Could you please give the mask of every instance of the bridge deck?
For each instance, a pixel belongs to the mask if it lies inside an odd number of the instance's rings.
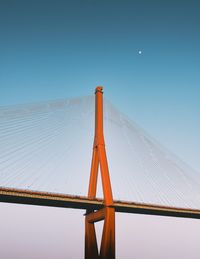
[[[35,205],[44,206],[58,207],[80,209],[92,209],[96,210],[103,207],[103,199],[94,199],[92,200],[82,196],[76,196],[61,194],[34,191],[14,189],[8,188],[0,188],[0,202],[14,203]],[[113,205],[117,213],[118,212],[122,212],[140,214],[158,215],[163,216],[168,216],[190,218],[196,218],[200,219],[200,210],[183,208],[180,208],[147,204],[115,200]]]

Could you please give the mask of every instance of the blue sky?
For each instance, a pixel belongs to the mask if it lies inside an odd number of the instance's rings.
[[[106,97],[122,111],[139,124],[158,140],[200,172],[200,163],[198,155],[200,151],[200,121],[199,117],[200,109],[199,101],[200,97],[200,32],[200,2],[193,0],[189,1],[171,0],[166,1],[146,0],[58,0],[42,0],[29,1],[0,0],[0,106],[62,98],[93,94],[96,85],[104,85]],[[138,54],[140,49],[143,54]]]
[[[0,105],[35,102],[45,100],[93,94],[93,90],[96,85],[101,85],[105,86],[106,97],[110,100],[121,110],[137,122],[165,145],[177,153],[185,160],[198,170],[200,169],[197,154],[200,150],[200,141],[198,137],[200,126],[199,118],[200,76],[199,70],[200,64],[200,38],[199,29],[200,19],[199,12],[200,4],[196,1],[124,1],[114,0],[36,1],[10,0],[0,2],[0,87],[1,91],[0,100]],[[137,53],[141,50],[142,54]]]

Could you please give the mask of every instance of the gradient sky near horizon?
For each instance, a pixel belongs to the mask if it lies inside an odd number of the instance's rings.
[[[170,1],[144,0],[41,0],[0,0],[0,106],[34,102],[93,94],[96,85],[103,85],[105,89],[105,96],[117,107],[135,121],[160,142],[179,156],[200,173],[200,140],[199,136],[200,128],[200,107],[199,103],[200,95],[200,2],[195,0],[185,1],[176,0]],[[181,220],[178,224],[176,219],[161,218],[160,223],[160,228],[156,230],[159,234],[149,234],[145,237],[137,230],[137,237],[133,238],[133,245],[137,240],[137,249],[123,257],[144,259],[149,258],[175,259],[200,258],[197,241],[200,236],[200,223],[192,220]],[[54,218],[67,229],[67,224],[63,218],[78,216],[77,212],[72,212],[68,214],[62,210],[38,208],[0,205],[1,210],[5,215],[4,223],[0,223],[5,233],[12,230],[12,224],[16,226],[16,221],[8,220],[9,227],[5,223],[8,212],[15,215],[17,221],[24,216],[37,218],[37,223],[31,222],[33,230],[28,229],[29,224],[25,225],[24,230],[19,227],[14,228],[19,237],[21,230],[28,233],[20,237],[26,241],[30,232],[33,240],[27,247],[38,251],[28,257],[26,253],[22,254],[20,250],[9,251],[8,247],[10,240],[20,246],[16,236],[12,238],[7,234],[5,239],[0,238],[5,254],[3,259],[44,258],[41,251],[45,249],[47,257],[48,245],[41,248],[35,240],[38,233],[42,237],[48,236],[44,229],[45,220],[41,221],[39,215],[47,215],[51,210],[51,225]],[[134,228],[139,225],[142,229],[147,222],[156,228],[156,222],[155,217],[132,216],[135,220],[132,235],[136,234]],[[165,246],[159,245],[160,250],[155,246],[149,247],[150,242],[162,240],[168,250],[172,249],[175,254],[162,252]],[[123,219],[128,221],[131,216],[118,216],[121,221],[120,237],[124,237],[126,233],[122,226]],[[61,243],[62,249],[55,246],[55,251],[62,251],[59,258],[67,257],[63,238]],[[159,229],[168,231],[166,226],[171,225],[171,232],[163,238]],[[187,234],[195,239],[184,246]],[[63,230],[63,235],[55,234],[57,239],[66,237]],[[148,252],[142,251],[140,245],[147,248]],[[41,227],[35,231],[34,224]],[[12,252],[20,257],[11,257]],[[30,209],[25,214],[25,207]],[[128,231],[129,239],[132,231]],[[170,236],[174,237],[169,243]],[[40,238],[40,244],[44,243]],[[52,227],[52,237],[54,232]]]

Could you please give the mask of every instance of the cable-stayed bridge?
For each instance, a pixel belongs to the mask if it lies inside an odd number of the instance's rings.
[[[101,108],[102,108],[102,89],[97,87],[96,96],[96,115],[95,111],[95,100],[93,96],[17,106],[0,108],[0,200],[6,202],[86,209],[86,235],[89,233],[92,238],[86,239],[86,258],[97,258],[94,230],[94,222],[102,219],[110,225],[104,229],[110,233],[114,233],[114,212],[142,213],[146,214],[200,218],[200,175],[173,154],[159,144],[142,129],[114,107],[108,101],[104,101],[104,134],[106,142],[106,151],[109,168],[109,174],[105,164],[100,160],[106,160],[99,150],[98,157],[102,173],[102,184],[88,189],[89,178],[91,183],[91,168],[92,146],[94,159],[94,150],[101,149],[104,144],[100,138],[103,133]],[[104,234],[102,240],[102,251],[101,258],[114,258],[114,237]],[[95,115],[100,118],[100,124],[96,122],[95,138],[93,146]],[[94,169],[94,174],[92,186],[96,186],[97,176]],[[109,186],[109,178],[112,185],[112,190]],[[108,174],[108,180],[104,179]],[[90,225],[93,229],[87,229]],[[111,244],[112,249],[107,248]],[[99,184],[101,179],[97,179]]]

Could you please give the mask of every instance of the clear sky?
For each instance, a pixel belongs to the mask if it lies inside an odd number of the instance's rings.
[[[96,85],[104,85],[106,98],[113,102],[117,107],[140,125],[153,136],[197,170],[200,171],[200,162],[198,154],[200,153],[200,121],[199,117],[200,109],[199,101],[200,97],[200,14],[200,2],[196,0],[185,1],[175,0],[161,1],[151,0],[56,0],[25,0],[0,0],[0,106],[25,103],[93,94]],[[152,253],[152,258],[159,258],[152,247],[147,255],[137,253],[137,258],[144,259]],[[176,237],[177,251],[181,250],[183,241]],[[12,209],[18,216],[21,210],[18,206]],[[142,226],[145,222],[143,218],[137,218],[137,222]],[[195,238],[196,227],[187,228],[187,232],[192,230]],[[0,208],[7,214],[11,208]],[[59,218],[55,210],[50,209],[55,215],[56,221]],[[195,251],[192,245],[184,249]],[[163,259],[173,258],[164,253]],[[146,248],[149,241],[145,239],[144,246]],[[192,257],[190,253],[191,258],[198,258],[198,253]],[[174,234],[179,229],[174,226]],[[181,226],[183,231],[186,223]],[[155,224],[153,217],[151,224]],[[163,225],[168,220],[163,220]],[[190,258],[185,254],[185,259]],[[38,254],[34,258],[40,258]],[[169,242],[166,237],[165,243]],[[178,259],[177,255],[173,259]],[[132,235],[136,234],[134,230]]]

